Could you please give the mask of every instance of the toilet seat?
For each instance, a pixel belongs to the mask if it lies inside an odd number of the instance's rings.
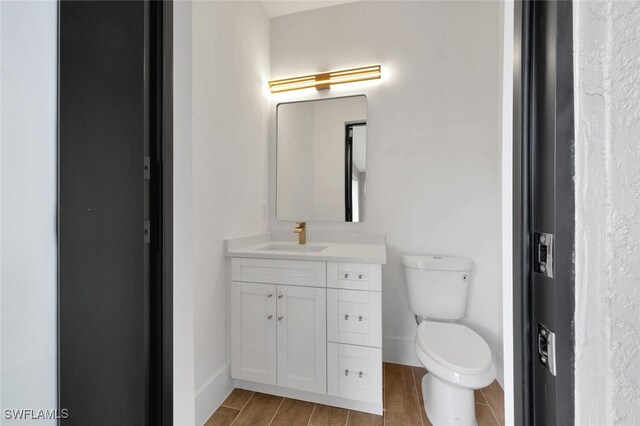
[[[463,375],[480,375],[492,369],[492,355],[489,347],[482,337],[470,328],[460,324],[431,321],[424,321],[419,325],[415,344],[434,361],[455,373]]]

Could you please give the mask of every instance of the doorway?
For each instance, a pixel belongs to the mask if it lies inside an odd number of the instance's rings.
[[[58,187],[58,406],[67,410],[69,416],[61,421],[65,425],[107,425],[172,424],[172,145],[172,49],[172,2],[75,2],[59,3]]]
[[[366,122],[352,122],[345,125],[345,222],[357,222],[364,221],[364,216],[366,192]]]

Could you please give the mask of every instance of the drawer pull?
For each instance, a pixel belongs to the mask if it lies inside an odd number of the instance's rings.
[[[273,318],[273,315],[268,315],[267,319],[270,320]]]
[[[278,321],[282,321],[283,320],[283,316],[279,316],[278,319]]]
[[[278,295],[278,299],[282,299],[283,298],[283,294],[281,293],[279,294]]]
[[[357,321],[362,322],[364,318],[362,315],[360,315],[357,317]],[[344,316],[344,320],[350,320],[350,316],[349,314],[345,314]],[[353,319],[355,319],[354,317]]]
[[[355,279],[362,280],[366,279],[365,274],[349,273],[341,273],[343,279]]]
[[[358,374],[358,378],[363,378],[364,374],[362,371],[359,371]],[[345,369],[344,371],[344,375],[347,376],[349,376],[350,372],[348,369]]]
[[[273,296],[272,292],[268,292],[267,297],[270,298]]]

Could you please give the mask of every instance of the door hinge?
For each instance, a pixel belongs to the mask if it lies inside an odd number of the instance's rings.
[[[146,180],[150,180],[150,157],[148,156],[144,156],[144,179]]]
[[[556,338],[555,333],[551,331],[543,324],[539,323],[538,326],[538,360],[556,377],[556,364],[555,360],[556,348]]]
[[[143,233],[144,237],[144,242],[145,244],[150,243],[150,221],[144,221],[144,229]]]
[[[536,233],[534,235],[534,256],[533,267],[535,272],[542,274],[550,278],[554,277],[553,273],[554,261],[554,235],[546,233]]]

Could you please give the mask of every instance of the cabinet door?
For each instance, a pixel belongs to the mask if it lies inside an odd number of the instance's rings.
[[[274,385],[276,384],[276,285],[241,282],[233,281],[232,289],[232,377],[250,381]]]
[[[301,287],[278,285],[277,290],[277,325],[278,359],[277,382],[278,386],[319,393],[326,393],[326,290],[322,288]]]

